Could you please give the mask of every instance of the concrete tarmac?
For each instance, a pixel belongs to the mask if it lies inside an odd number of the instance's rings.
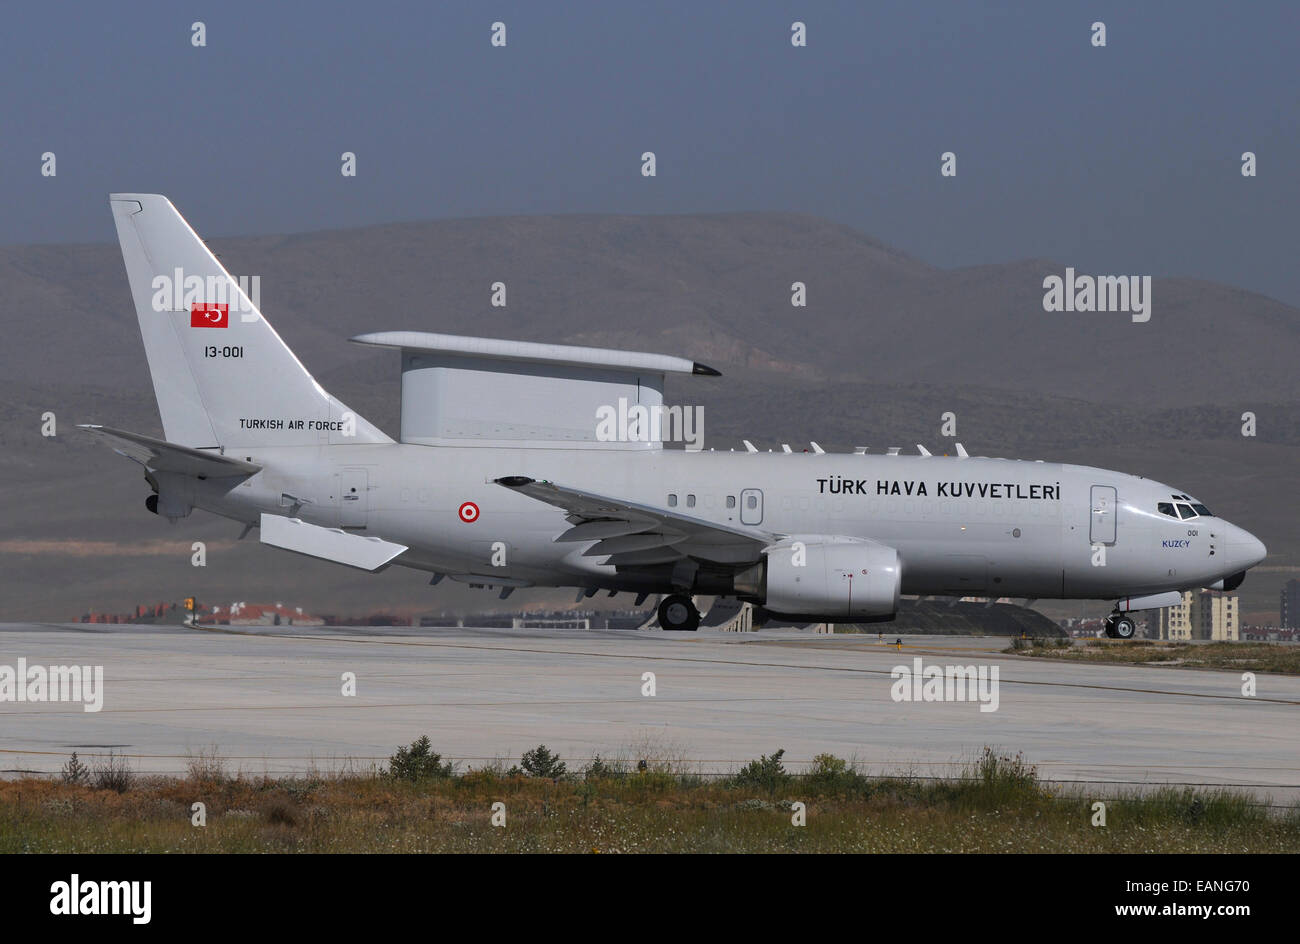
[[[80,704],[0,701],[0,771],[56,773],[74,749],[85,761],[114,750],[143,772],[185,773],[192,758],[216,751],[231,771],[273,775],[383,764],[396,747],[427,733],[437,751],[466,768],[497,760],[515,764],[522,752],[543,742],[578,769],[593,756],[674,761],[704,772],[723,772],[783,747],[787,769],[797,770],[822,751],[859,761],[869,772],[939,776],[957,773],[987,745],[1025,756],[1046,780],[1095,782],[1099,797],[1137,785],[1168,783],[1238,786],[1282,803],[1300,800],[1300,678],[1260,675],[1256,697],[1242,697],[1240,673],[1158,667],[1076,665],[1004,654],[1005,638],[905,637],[901,650],[875,636],[818,636],[789,630],[746,634],[557,630],[253,627],[215,630],[127,625],[0,623],[0,666],[102,665],[103,709],[87,713]],[[899,702],[891,698],[892,668],[921,664],[998,667],[998,710],[981,712],[978,702]],[[345,673],[356,673],[355,696],[343,695]],[[654,673],[655,695],[643,695],[644,673]]]

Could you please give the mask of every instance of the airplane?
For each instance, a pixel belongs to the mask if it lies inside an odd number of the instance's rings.
[[[658,621],[663,630],[694,631],[700,623],[697,594],[754,604],[760,621],[884,622],[894,619],[901,594],[1114,600],[1106,635],[1123,639],[1135,635],[1134,612],[1179,603],[1184,589],[1235,589],[1267,552],[1261,541],[1185,492],[1146,478],[1087,466],[971,456],[959,445],[956,456],[868,452],[780,451],[667,448],[677,408],[663,405],[664,380],[669,373],[715,378],[719,372],[690,359],[649,353],[395,330],[359,335],[353,343],[400,352],[401,419],[396,441],[323,389],[167,198],[152,194],[113,194],[110,201],[166,439],[93,424],[82,427],[145,469],[148,509],[176,523],[197,508],[238,521],[269,546],[375,573],[395,564],[477,586],[499,588],[503,598],[519,587],[576,587],[579,599],[602,591],[660,595]],[[666,414],[670,435],[646,421]]]

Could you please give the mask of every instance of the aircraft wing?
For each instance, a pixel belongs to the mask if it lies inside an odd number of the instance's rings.
[[[140,434],[96,425],[83,424],[78,426],[111,447],[117,453],[139,462],[152,470],[177,473],[201,477],[212,477],[250,475],[259,471],[262,466],[217,453],[183,446]]]
[[[523,476],[496,478],[495,483],[566,511],[572,528],[557,537],[556,542],[596,542],[584,552],[584,556],[608,556],[610,564],[625,566],[651,565],[695,558],[723,563],[743,563],[761,560],[763,547],[779,539],[778,535],[754,529],[737,528],[681,514],[674,511],[609,497]]]

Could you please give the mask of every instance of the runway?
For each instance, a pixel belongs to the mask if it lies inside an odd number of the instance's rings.
[[[873,773],[952,775],[988,745],[1025,756],[1047,780],[1095,782],[1098,795],[1112,795],[1130,784],[1176,783],[1239,786],[1282,803],[1300,799],[1300,678],[1260,675],[1256,697],[1242,697],[1240,673],[1175,668],[1080,665],[1003,654],[1004,638],[906,637],[901,649],[874,636],[815,636],[792,631],[748,634],[557,630],[260,627],[215,630],[125,625],[0,623],[0,665],[103,665],[103,709],[87,713],[81,704],[0,701],[0,767],[6,775],[58,771],[73,749],[85,760],[115,750],[142,772],[184,773],[192,756],[216,750],[234,772],[278,774],[383,764],[396,747],[427,733],[437,751],[466,769],[500,758],[508,766],[541,742],[579,769],[593,756],[682,762],[702,772],[722,772],[784,747],[787,769],[798,770],[822,751],[856,760]],[[999,669],[997,710],[984,712],[976,702],[896,702],[890,670],[920,657],[924,666],[969,665]],[[356,673],[355,696],[343,695],[344,673]],[[654,673],[655,695],[643,695],[644,673]]]

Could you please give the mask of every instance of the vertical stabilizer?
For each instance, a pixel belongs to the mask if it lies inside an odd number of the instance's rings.
[[[197,448],[392,442],[388,437],[327,393],[314,379],[165,196],[148,194],[113,194],[110,200],[167,441]]]

